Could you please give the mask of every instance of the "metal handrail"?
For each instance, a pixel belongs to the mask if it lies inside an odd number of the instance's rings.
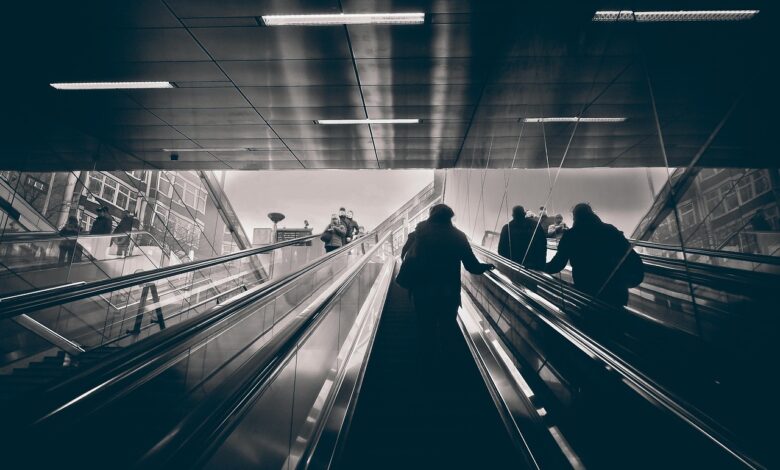
[[[213,307],[209,312],[180,322],[141,341],[121,349],[94,367],[87,369],[63,382],[53,385],[40,395],[47,398],[36,404],[33,409],[23,410],[23,414],[16,418],[22,422],[46,426],[62,419],[75,409],[94,404],[99,407],[112,400],[118,392],[132,389],[136,380],[142,383],[147,373],[152,373],[158,368],[187,351],[199,337],[215,334],[230,325],[236,314],[248,306],[270,296],[281,292],[298,279],[354,247],[350,244],[318,258],[298,270],[273,281],[259,285],[230,299],[226,303]]]
[[[745,289],[755,291],[768,286],[776,285],[779,276],[775,273],[759,271],[750,271],[733,267],[721,266],[653,255],[639,253],[646,267],[648,272],[671,279],[693,282],[695,284],[728,290],[732,292],[741,292]],[[548,244],[548,249],[556,250],[558,248],[553,244]],[[690,249],[685,251],[690,253]]]
[[[711,250],[693,247],[685,247],[685,253],[716,258],[731,259],[759,264],[763,264],[780,265],[780,256],[775,256],[745,253],[721,250]],[[643,240],[627,239],[632,246],[637,246],[645,248],[670,251],[675,252],[684,252],[680,246],[653,242]],[[550,243],[553,239],[548,239],[548,247],[557,246],[557,241]]]
[[[487,277],[493,282],[523,297],[536,307],[534,312],[537,317],[569,342],[589,356],[602,362],[605,367],[614,371],[641,396],[678,418],[749,468],[763,468],[760,464],[729,440],[716,422],[702,412],[670,392],[584,332],[567,320],[558,307],[545,300],[542,296],[527,289],[521,289],[508,279],[504,279],[493,273],[487,273]],[[480,254],[501,263],[541,284],[550,284],[552,281],[536,274],[517,264],[483,248],[477,247]],[[546,285],[550,288],[557,288],[553,285]],[[550,310],[555,310],[554,314],[550,314]]]
[[[7,318],[24,313],[79,300],[144,283],[149,282],[198,270],[255,255],[269,252],[277,249],[307,241],[320,236],[317,234],[262,247],[239,251],[230,254],[204,260],[199,260],[118,277],[91,282],[84,285],[63,288],[53,293],[33,291],[23,294],[18,294],[10,299],[0,299],[0,319]]]
[[[231,428],[231,423],[242,415],[241,411],[249,407],[274,378],[278,369],[283,366],[288,355],[293,353],[300,340],[316,327],[333,301],[338,298],[367,262],[391,237],[391,233],[386,233],[373,247],[364,254],[359,262],[349,268],[302,311],[296,315],[296,321],[288,326],[285,331],[279,333],[266,344],[265,351],[255,355],[245,363],[179,423],[153,448],[143,456],[136,466],[147,467],[165,466],[188,468],[199,462],[222,442]]]
[[[97,238],[105,237],[110,238],[121,236],[144,234],[148,235],[159,244],[154,236],[150,232],[143,230],[139,230],[120,233],[100,234],[89,234],[89,233],[67,236],[60,235],[59,232],[16,232],[3,234],[0,244],[11,243],[30,243],[43,241],[64,240],[73,240]]]

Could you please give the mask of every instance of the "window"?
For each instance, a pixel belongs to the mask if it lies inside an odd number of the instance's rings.
[[[132,177],[139,180],[143,181],[145,178],[146,174],[146,170],[134,170],[132,171],[126,171],[127,174]]]
[[[162,173],[159,176],[158,192],[163,195],[167,197],[172,197],[172,186],[166,174]]]
[[[103,182],[104,186],[103,187],[103,192],[100,197],[110,202],[114,202],[116,195],[116,189],[118,185],[116,181],[110,178],[105,178]]]
[[[689,201],[688,203],[684,203],[679,206],[679,212],[681,221],[681,225],[683,229],[690,227],[695,225],[697,221],[693,203]]]
[[[25,184],[30,187],[38,191],[42,192],[46,192],[48,189],[48,184],[38,179],[31,176],[27,175],[25,180]]]
[[[116,180],[104,173],[91,173],[89,177],[88,186],[88,194],[93,197],[99,198],[124,210],[134,211],[136,207],[137,197],[137,192],[132,188]]]

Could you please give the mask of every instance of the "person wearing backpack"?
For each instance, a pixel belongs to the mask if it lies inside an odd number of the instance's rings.
[[[588,203],[579,203],[573,209],[573,227],[565,232],[559,242],[556,255],[545,267],[545,273],[554,274],[564,269],[567,263],[571,263],[573,283],[576,288],[605,302],[617,306],[625,306],[628,301],[628,288],[641,284],[644,274],[644,270],[641,259],[621,232],[615,227],[602,221],[594,212]]]
[[[330,252],[336,250],[344,245],[347,232],[347,229],[338,216],[333,214],[331,218],[331,223],[326,228],[321,236],[321,240],[325,243],[325,248],[326,252]]]

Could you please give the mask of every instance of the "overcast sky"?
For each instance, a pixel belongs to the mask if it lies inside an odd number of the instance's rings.
[[[278,227],[299,228],[304,226],[304,220],[308,220],[315,230],[322,230],[329,222],[331,214],[337,212],[339,207],[343,206],[354,211],[355,219],[369,230],[376,226],[433,180],[433,170],[292,170],[288,171],[225,171],[225,191],[250,239],[255,227],[273,227],[266,214],[273,212],[281,212],[287,217]]]

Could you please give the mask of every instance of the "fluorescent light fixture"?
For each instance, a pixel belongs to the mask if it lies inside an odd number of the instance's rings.
[[[621,10],[619,11],[596,11],[592,19],[595,22],[683,22],[706,21],[740,21],[749,20],[759,13],[759,10],[716,10],[644,11]]]
[[[58,90],[95,90],[118,89],[148,89],[175,88],[171,82],[163,81],[150,81],[148,82],[93,82],[71,83],[52,83],[49,85]]]
[[[531,118],[521,118],[519,121],[529,123],[565,123],[574,122],[597,123],[624,122],[628,119],[625,117],[586,117],[582,118],[576,117],[533,117]]]
[[[165,148],[161,151],[168,152],[182,153],[187,152],[230,152],[251,151],[255,149],[250,148],[178,148],[171,149]]]
[[[316,14],[294,15],[264,15],[261,17],[263,22],[266,26],[278,26],[305,25],[310,26],[333,25],[368,24],[396,24],[400,25],[419,24],[424,23],[425,13],[377,13],[355,14],[345,14]]]
[[[323,125],[338,125],[361,124],[415,124],[420,122],[420,119],[336,119],[330,120],[326,119],[324,120],[315,120],[315,123]]]

